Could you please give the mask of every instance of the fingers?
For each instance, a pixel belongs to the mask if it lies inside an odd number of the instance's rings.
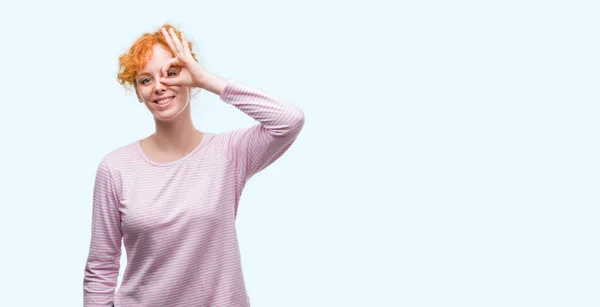
[[[171,59],[161,68],[162,76],[167,77],[167,73],[169,69],[173,66],[182,66],[178,58],[175,58],[177,57]]]
[[[190,48],[189,44],[183,32],[180,33],[181,37],[181,41],[177,36],[172,27],[168,31],[162,26],[161,32],[165,38],[167,44],[178,61],[177,65],[184,66],[194,61]],[[163,74],[166,74],[165,70],[169,68],[163,69]]]
[[[189,45],[186,39],[184,34],[182,33],[181,32],[182,42],[183,48],[186,54],[190,54],[191,56],[191,51],[189,47]]]
[[[160,82],[168,86],[179,85],[180,85],[178,79],[179,78],[171,78],[161,77]]]
[[[164,27],[160,29],[167,43],[171,50],[176,56],[179,55],[183,55],[184,48],[181,43],[179,39],[172,28],[169,29],[169,33]],[[182,35],[183,37],[183,32]]]
[[[174,43],[176,47],[177,51],[181,53],[183,50],[183,48],[179,39],[175,33],[173,29],[174,28],[170,28],[169,30],[171,35],[172,35],[172,40]]]
[[[162,30],[161,31],[166,40],[167,44],[171,50],[174,54],[175,55],[177,55],[176,48],[169,34],[164,27],[160,29]]]

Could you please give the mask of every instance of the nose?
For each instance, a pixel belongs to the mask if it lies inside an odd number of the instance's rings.
[[[163,92],[166,91],[167,88],[165,84],[164,84],[159,81],[157,81],[156,83],[155,81],[155,85],[154,92],[158,94]]]

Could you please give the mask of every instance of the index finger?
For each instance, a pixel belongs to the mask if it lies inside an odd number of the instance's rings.
[[[172,58],[162,67],[161,71],[163,76],[166,77],[167,77],[168,70],[172,68],[170,67],[176,66],[180,66],[181,68],[181,64],[179,60],[175,57],[173,58]]]

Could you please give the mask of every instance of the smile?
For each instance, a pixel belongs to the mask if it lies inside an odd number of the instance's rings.
[[[160,105],[164,105],[170,102],[174,97],[175,96],[171,97],[170,97],[154,101],[156,103]]]

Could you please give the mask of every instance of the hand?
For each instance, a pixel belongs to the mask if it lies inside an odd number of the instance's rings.
[[[162,67],[162,72],[163,76],[160,81],[167,85],[173,85],[186,86],[191,88],[200,87],[204,87],[204,83],[210,74],[193,58],[184,34],[181,32],[181,42],[172,29],[168,32],[165,28],[160,28],[165,38],[168,45],[175,56],[175,57],[168,61],[166,65]],[[174,77],[168,77],[168,71],[173,66],[181,67],[181,71]]]

